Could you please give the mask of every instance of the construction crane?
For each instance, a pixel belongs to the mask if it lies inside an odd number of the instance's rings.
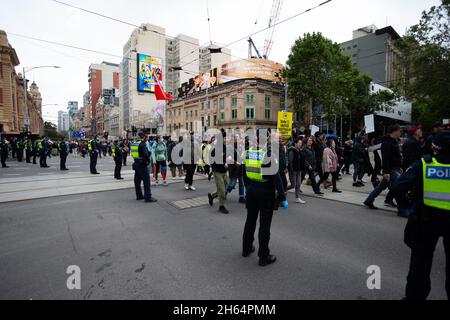
[[[273,2],[270,16],[269,21],[268,29],[266,34],[265,43],[262,56],[266,59],[267,59],[272,49],[273,45],[273,41],[275,29],[275,25],[279,20],[283,3],[283,0],[273,0]]]
[[[273,41],[275,29],[275,24],[279,21],[283,0],[273,0],[273,2],[267,31],[265,41],[264,48],[262,54],[260,53],[251,37],[248,40],[249,45],[248,54],[248,58],[254,58],[267,59],[272,49],[273,45]],[[253,54],[253,49],[257,55],[255,57]],[[255,23],[257,25],[258,18]]]

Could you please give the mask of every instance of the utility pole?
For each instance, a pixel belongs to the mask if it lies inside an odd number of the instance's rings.
[[[288,109],[288,80],[286,77],[285,90],[285,104],[284,108],[287,113]]]

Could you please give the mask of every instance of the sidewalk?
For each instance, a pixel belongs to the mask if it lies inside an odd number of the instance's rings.
[[[343,192],[341,193],[331,193],[332,187],[326,190],[321,185],[321,191],[324,192],[324,196],[315,195],[311,186],[306,185],[306,183],[303,184],[301,189],[303,193],[300,198],[309,197],[319,198],[327,200],[341,202],[355,205],[365,207],[363,203],[374,188],[367,177],[363,178],[366,182],[364,187],[358,188],[352,186],[353,182],[351,175],[343,175],[341,180],[337,183],[337,188]],[[385,197],[388,191],[387,189],[375,200],[374,205],[378,207],[381,210],[397,213],[397,209],[385,206],[384,203]],[[296,190],[291,190],[288,192],[294,194]],[[302,199],[306,201],[308,199]]]

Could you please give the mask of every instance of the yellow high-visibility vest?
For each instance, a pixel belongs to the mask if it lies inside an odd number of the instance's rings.
[[[139,146],[141,142],[136,142],[132,144],[131,145],[131,156],[136,160],[140,160],[141,158],[139,156]]]
[[[265,156],[265,152],[262,150],[249,149],[245,154],[245,169],[247,178],[253,181],[259,182],[263,182],[267,181],[263,178],[262,167]]]
[[[428,163],[422,158],[423,166],[423,184],[424,204],[430,207],[450,211],[450,164],[442,164],[438,162],[434,157],[432,163]]]

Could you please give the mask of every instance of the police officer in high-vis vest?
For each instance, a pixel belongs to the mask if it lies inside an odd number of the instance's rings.
[[[275,262],[277,257],[270,254],[269,246],[271,225],[273,213],[276,207],[276,203],[279,202],[283,208],[287,209],[288,205],[286,195],[278,168],[278,162],[275,155],[273,162],[265,163],[265,157],[271,157],[271,150],[265,146],[258,148],[258,143],[254,140],[250,142],[250,148],[245,152],[244,179],[245,186],[247,191],[246,198],[247,218],[244,231],[243,240],[243,257],[248,257],[256,250],[253,245],[257,219],[260,215],[259,242],[259,266],[266,266]]]
[[[437,135],[433,142],[434,155],[426,155],[419,161],[413,164],[393,185],[391,189],[394,193],[405,194],[412,190],[414,201],[411,212],[405,231],[405,243],[411,250],[410,270],[407,278],[406,295],[406,300],[425,300],[431,291],[430,276],[434,252],[439,239],[443,237],[446,260],[446,281],[445,285],[448,299],[450,299],[450,132],[445,132]]]
[[[31,162],[31,157],[33,153],[33,145],[30,139],[26,141],[25,150],[26,158],[26,162],[30,164]]]
[[[40,167],[43,168],[49,168],[46,161],[47,159],[47,138],[42,137],[42,139],[37,142],[38,149],[39,151],[40,163]]]
[[[137,201],[145,199],[145,202],[152,203],[158,201],[152,197],[151,190],[151,186],[150,175],[148,167],[151,163],[150,154],[146,142],[146,136],[144,132],[140,132],[138,141],[131,144],[131,155],[134,159],[133,170],[135,171],[134,180],[136,196]],[[142,194],[141,183],[142,181],[144,185],[144,195]]]
[[[119,141],[115,139],[114,143],[111,148],[111,155],[113,158],[115,162],[114,178],[118,180],[124,180],[121,176],[122,163],[123,159],[123,153],[122,149],[119,145]]]
[[[98,147],[96,140],[93,138],[92,138],[88,140],[88,150],[90,157],[90,170],[91,174],[97,175],[101,173],[98,173],[96,168],[98,157],[98,152],[99,154]]]
[[[60,170],[62,171],[66,171],[70,170],[66,167],[66,162],[68,155],[68,150],[67,145],[63,137],[62,139],[58,144],[58,149],[60,157]]]

